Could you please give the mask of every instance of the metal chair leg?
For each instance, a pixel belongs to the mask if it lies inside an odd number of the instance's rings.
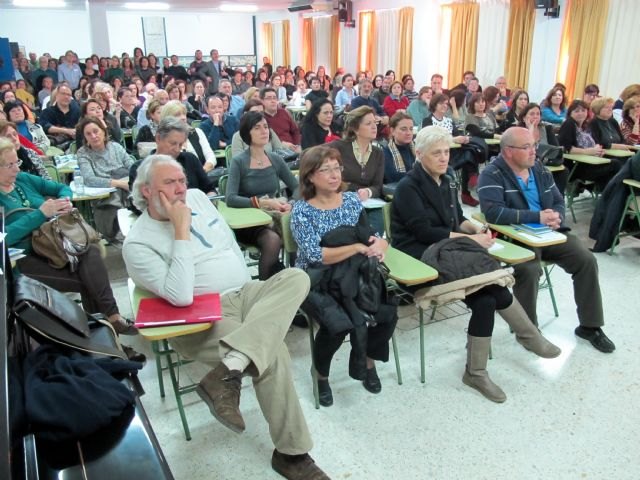
[[[553,286],[550,277],[550,271],[546,265],[543,269],[545,276],[547,287],[549,289],[549,293],[551,298],[553,308],[555,317],[559,317],[559,314],[555,297],[553,289]]]
[[[181,365],[179,360],[175,363],[173,362],[170,351],[170,348],[167,340],[163,340],[163,347],[165,348],[168,361],[168,367],[173,388],[185,435],[187,441],[191,440],[191,437],[188,423],[181,398],[182,394],[178,379],[174,367]]]
[[[162,357],[163,353],[160,350],[160,346],[158,341],[152,341],[152,350],[154,354],[155,358],[156,367],[158,380],[158,384],[161,398],[165,397],[164,385],[163,376]]]
[[[399,355],[396,339],[395,330],[392,336],[392,344],[395,362],[398,385],[402,385],[403,382],[401,370],[400,366]]]

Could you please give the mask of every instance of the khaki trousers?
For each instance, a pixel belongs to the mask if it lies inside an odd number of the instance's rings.
[[[252,376],[257,398],[264,416],[268,423],[271,437],[275,447],[279,452],[290,455],[307,453],[312,447],[312,442],[293,382],[290,356],[284,340],[294,315],[309,291],[309,277],[301,270],[292,268],[283,270],[266,281],[250,281],[240,290],[223,295],[221,300],[223,318],[207,331],[172,339],[171,344],[182,356],[216,367],[229,350],[234,349],[246,355],[253,362],[246,371]]]

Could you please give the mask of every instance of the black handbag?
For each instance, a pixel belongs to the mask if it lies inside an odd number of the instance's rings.
[[[119,358],[127,360],[127,356],[122,350],[113,347],[113,338],[98,339],[103,333],[97,334],[104,329],[96,327],[107,326],[113,337],[117,339],[117,335],[108,321],[95,315],[89,315],[73,301],[65,295],[50,287],[34,279],[24,275],[16,276],[15,285],[13,312],[17,319],[29,330],[33,337],[44,343],[52,342],[79,351]],[[90,324],[88,316],[93,320]]]
[[[544,165],[549,166],[561,166],[563,163],[563,155],[564,151],[562,147],[550,145],[544,143],[540,143],[536,148],[536,156]]]

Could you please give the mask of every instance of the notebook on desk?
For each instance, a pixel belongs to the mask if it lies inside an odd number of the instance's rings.
[[[521,224],[513,224],[512,226],[518,230],[524,231],[528,233],[536,234],[545,233],[552,231],[548,226],[543,224],[537,223],[525,223]]]
[[[211,323],[222,319],[220,297],[219,293],[213,293],[194,296],[192,305],[184,307],[176,307],[165,300],[161,298],[145,298],[140,301],[139,307],[135,322],[135,326],[139,328],[145,328],[175,326],[202,323]]]

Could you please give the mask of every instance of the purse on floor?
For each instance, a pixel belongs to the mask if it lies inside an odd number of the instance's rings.
[[[55,216],[43,224],[36,230],[32,231],[32,247],[36,253],[48,259],[50,267],[60,269],[65,267],[71,261],[74,268],[79,257],[86,253],[92,244],[100,241],[100,236],[84,219],[78,210],[74,208],[69,213]],[[32,211],[32,208],[19,208],[8,212],[7,217],[19,211]]]
[[[94,321],[90,324],[86,312],[72,300],[62,293],[32,278],[22,275],[16,276],[15,285],[13,312],[17,319],[29,330],[33,337],[42,343],[55,343],[76,350],[88,353],[99,354],[124,359],[128,358],[122,350],[115,348],[118,344],[115,332],[107,320],[101,320],[94,316],[90,316]],[[104,326],[111,334],[103,337]]]

